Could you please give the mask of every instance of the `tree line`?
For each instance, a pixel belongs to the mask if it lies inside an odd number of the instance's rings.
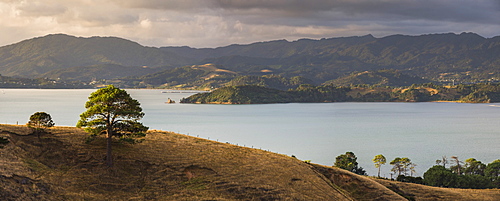
[[[462,188],[484,189],[489,188],[500,188],[500,159],[494,161],[488,164],[483,163],[474,158],[470,158],[462,161],[456,156],[452,156],[449,160],[445,155],[440,159],[436,160],[436,165],[428,169],[423,175],[423,177],[414,177],[416,164],[406,157],[397,157],[390,162],[391,168],[391,180],[395,175],[397,181],[416,183],[439,187]],[[366,175],[366,171],[361,167],[358,166],[357,158],[353,152],[347,152],[336,157],[334,166],[362,175]],[[378,171],[377,177],[380,178],[380,168],[388,162],[384,155],[380,154],[371,159]],[[445,166],[449,164],[448,168]]]

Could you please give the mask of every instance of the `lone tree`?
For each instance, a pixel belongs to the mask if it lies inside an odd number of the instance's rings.
[[[45,128],[51,127],[54,126],[54,123],[50,115],[51,114],[49,114],[45,112],[37,112],[30,116],[30,120],[29,121],[27,124],[28,127],[32,128],[34,133],[37,134],[38,138],[40,138],[40,134],[45,132]]]
[[[371,160],[374,162],[376,168],[378,168],[378,176],[380,179],[380,169],[382,164],[383,166],[386,162],[386,157],[381,154],[377,155]]]
[[[138,101],[131,98],[129,94],[124,90],[117,88],[112,85],[110,85],[94,92],[90,95],[85,105],[86,111],[80,115],[80,119],[77,124],[77,127],[85,127],[85,131],[89,133],[91,137],[106,134],[107,142],[107,147],[106,162],[109,167],[113,167],[112,152],[112,137],[114,136],[120,138],[120,140],[130,143],[138,142],[136,138],[146,136],[145,132],[149,129],[139,122],[139,121],[144,115]]]
[[[336,162],[335,160],[334,166],[350,171],[354,173],[362,175],[366,175],[366,171],[361,167],[358,167],[358,165],[357,158],[353,152],[347,152],[344,154],[342,154],[336,157]]]

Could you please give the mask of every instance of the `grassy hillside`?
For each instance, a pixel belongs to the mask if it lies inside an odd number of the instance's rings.
[[[234,78],[238,74],[211,64],[205,64],[203,65],[194,65],[164,70],[159,72],[142,76],[138,76],[121,79],[119,79],[120,84],[127,86],[138,86],[133,82],[140,82],[142,85],[150,87],[169,88],[199,89],[211,90],[214,87],[218,87],[222,84]]]
[[[409,86],[413,84],[419,84],[428,83],[432,81],[417,77],[404,74],[395,70],[380,70],[378,71],[373,71],[355,72],[350,75],[333,80],[327,82],[324,84],[331,84],[339,86],[360,85],[365,84],[365,85],[388,86]]]
[[[183,89],[214,90],[214,89],[226,86],[249,85],[257,85],[277,89],[285,90],[295,88],[301,84],[312,84],[312,81],[301,77],[294,77],[288,78],[272,74],[259,76],[255,75],[245,75],[246,73],[240,73],[225,69],[223,66],[220,66],[209,63],[206,64],[186,66],[177,68],[169,69],[141,76],[132,76],[109,81],[119,86],[124,87],[153,87],[160,88]]]
[[[33,135],[29,135],[30,131],[26,126],[0,125],[0,135],[8,137],[11,142],[0,151],[0,196],[6,200],[405,200],[403,197],[371,179],[341,169],[305,163],[294,158],[261,150],[237,146],[168,132],[151,130],[143,143],[132,145],[115,143],[113,152],[116,166],[108,169],[104,163],[105,153],[104,139],[94,141],[89,144],[84,143],[86,135],[81,129],[70,127],[57,127],[49,129],[49,134],[44,135],[39,139]],[[396,185],[397,189],[418,198],[422,194],[440,195],[445,189],[429,187],[421,187],[418,194],[406,189],[415,185],[388,181],[390,185]],[[475,190],[476,193],[486,192],[483,198],[499,198],[500,190]],[[472,196],[467,191],[457,190],[453,200],[466,200]]]
[[[24,126],[16,126],[0,125],[1,134],[9,136],[11,143],[0,151],[2,155],[0,167],[2,191],[2,197],[14,200],[141,200],[149,199],[170,200],[343,200],[350,200],[348,194],[339,192],[321,175],[316,172],[307,164],[293,158],[264,151],[236,146],[162,131],[151,131],[143,143],[132,145],[114,144],[115,167],[111,169],[106,168],[103,159],[105,152],[104,141],[97,141],[90,144],[84,144],[85,135],[81,129],[67,127],[51,129],[51,134],[45,135],[39,140],[34,136],[26,136],[30,131]]]
[[[388,188],[394,191],[410,200],[435,201],[456,200],[479,201],[495,201],[500,200],[500,189],[483,189],[479,190],[475,189],[465,189],[445,188],[441,188],[422,185],[418,184],[408,183],[378,179],[373,179]]]

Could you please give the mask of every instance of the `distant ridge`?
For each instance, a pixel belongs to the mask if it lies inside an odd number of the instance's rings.
[[[34,77],[52,70],[69,68],[79,66],[88,66],[100,64],[113,64],[125,66],[153,66],[151,67],[170,65],[175,65],[184,63],[188,60],[174,54],[161,51],[157,48],[147,47],[142,46],[135,42],[115,37],[93,37],[87,38],[77,37],[61,34],[54,34],[22,41],[18,43],[2,47],[0,47],[0,73],[7,76],[13,76]]]
[[[0,47],[0,74],[6,76],[33,78],[44,77],[86,81],[90,78],[100,74],[103,80],[114,79],[116,84],[125,77],[135,77],[134,83],[142,83],[141,76],[152,77],[147,74],[169,71],[168,76],[176,76],[172,69],[194,65],[203,65],[209,63],[241,76],[254,75],[258,76],[272,74],[288,78],[298,76],[311,80],[318,84],[344,77],[356,72],[370,71],[375,72],[382,69],[395,70],[403,74],[435,82],[453,83],[497,82],[500,78],[500,36],[486,38],[474,33],[446,34],[430,34],[417,36],[395,35],[377,38],[371,35],[321,39],[302,39],[295,41],[278,40],[240,45],[236,44],[223,47],[209,48],[171,47],[146,47],[132,41],[115,37],[96,37],[84,38],[60,34],[56,34],[25,40],[15,44]],[[163,86],[171,86],[166,78],[155,76],[156,82]],[[72,72],[92,72],[87,75],[77,75],[81,78],[54,75],[68,75]],[[231,75],[226,75],[223,82],[231,80]],[[177,80],[175,85],[187,84],[181,80]],[[115,74],[120,67],[125,73]],[[141,67],[147,67],[148,71],[141,71]],[[205,77],[193,74],[189,77]],[[160,85],[147,85],[155,88]],[[193,71],[192,73],[207,73]]]

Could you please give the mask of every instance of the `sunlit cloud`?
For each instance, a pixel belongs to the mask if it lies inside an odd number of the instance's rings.
[[[0,45],[11,44],[22,40],[54,33],[63,33],[78,36],[115,36],[133,40],[148,46],[176,46],[185,45],[195,47],[213,47],[281,39],[294,40],[302,38],[326,38],[372,34],[379,37],[395,34],[417,35],[431,33],[449,33],[474,32],[486,37],[498,36],[500,28],[500,0],[480,0],[476,1],[460,0],[285,0],[144,0],[74,0],[70,1],[58,0],[0,0]]]

